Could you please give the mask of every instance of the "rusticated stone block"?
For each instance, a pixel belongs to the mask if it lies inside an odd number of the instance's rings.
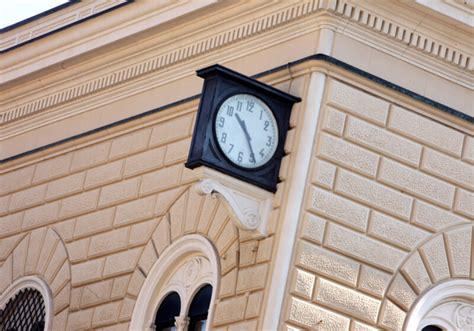
[[[308,198],[307,207],[310,211],[327,216],[335,220],[359,230],[365,230],[367,226],[369,212],[368,208],[336,195],[321,189],[312,187],[310,193],[311,201]]]
[[[474,191],[474,167],[471,165],[430,149],[425,149],[422,165],[422,169],[433,174],[446,179],[466,188]]]
[[[379,184],[360,176],[341,169],[339,172],[338,179],[336,180],[335,191],[345,195],[353,199],[363,202],[392,214],[408,220],[409,219],[412,207],[413,199],[407,195],[403,194],[396,190],[391,189],[383,185]]]
[[[381,125],[385,125],[388,115],[389,103],[385,101],[375,97],[335,80],[331,80],[328,99],[330,104],[338,107],[374,122]]]
[[[298,324],[312,329],[325,330],[348,330],[350,321],[347,317],[331,312],[325,309],[298,299],[291,297],[289,305],[289,313],[288,320]]]
[[[110,162],[105,164],[88,170],[87,173],[84,186],[87,190],[89,188],[107,184],[119,180],[121,177],[123,165],[123,160],[119,160],[114,162]]]
[[[434,232],[437,232],[443,229],[456,224],[460,224],[464,222],[468,222],[467,220],[443,209],[434,206],[416,199],[416,202],[414,210],[413,223]]]
[[[438,281],[444,279],[449,278],[450,274],[443,237],[442,235],[438,235],[438,236],[432,239],[420,248],[420,251],[428,263],[427,267],[431,274],[434,281]]]
[[[74,232],[74,237],[76,238],[88,235],[106,230],[111,228],[112,226],[113,219],[115,208],[110,208],[102,210],[82,216],[77,218],[75,227]]]
[[[382,163],[379,177],[380,181],[386,183],[402,190],[410,192],[416,195],[429,200],[434,203],[449,208],[451,207],[454,199],[455,187],[443,181],[408,167],[387,159],[384,159]]]
[[[240,269],[238,275],[237,286],[236,290],[239,292],[250,291],[264,288],[266,283],[268,270],[268,264],[262,264],[254,266]]]
[[[46,195],[46,199],[49,200],[55,199],[63,196],[80,192],[82,189],[84,182],[85,173],[83,171],[82,173],[74,174],[54,181],[49,183]]]
[[[399,273],[394,279],[390,289],[388,293],[388,297],[389,297],[395,302],[402,306],[404,309],[408,310],[416,299],[417,295],[410,286]]]
[[[464,138],[463,134],[446,126],[427,118],[397,106],[392,107],[390,121],[388,124],[389,128],[406,136],[417,140],[427,144],[433,147],[444,151],[456,156],[461,156],[462,147]]]
[[[369,229],[369,233],[374,236],[382,239],[395,245],[411,251],[425,238],[429,235],[429,233],[409,224],[397,220],[393,218],[377,212],[373,212]]]
[[[59,209],[59,202],[51,202],[53,203],[44,204],[37,207],[32,208],[25,211],[23,223],[22,227],[24,230],[33,228],[37,227],[53,222],[58,219]]]
[[[51,179],[60,177],[68,173],[72,158],[72,152],[67,154],[61,155],[41,162],[36,165],[36,167],[33,179],[33,183],[36,183]]]
[[[469,277],[469,268],[472,257],[472,237],[471,239],[472,231],[472,227],[467,226],[461,228],[450,231],[446,234],[448,250],[451,262],[453,277]]]
[[[140,178],[133,178],[128,180],[123,181],[103,187],[101,188],[101,192],[99,202],[99,206],[104,206],[125,201],[137,197],[140,182]]]
[[[327,244],[328,246],[345,254],[368,262],[388,271],[394,272],[406,255],[407,254],[391,246],[382,243],[355,232],[333,224],[329,225],[329,232]]]
[[[377,169],[379,158],[377,154],[370,152],[363,148],[327,134],[322,134],[320,138],[320,146],[318,152],[318,156],[319,156],[349,168],[355,171],[370,177],[375,177]]]
[[[122,273],[129,272],[133,271],[137,264],[138,259],[142,251],[142,247],[138,247],[133,249],[120,252],[107,256],[103,273],[103,276],[110,276]]]
[[[161,191],[171,188],[177,185],[178,183],[181,171],[181,165],[180,164],[172,166],[163,168],[153,172],[147,174],[143,176],[141,185],[140,190],[140,194],[144,194]]]
[[[312,178],[311,182],[316,185],[329,189],[332,189],[335,178],[336,170],[336,166],[328,162],[316,159],[314,160],[312,171]]]
[[[101,305],[95,308],[92,321],[92,325],[95,327],[112,323],[117,321],[121,302],[117,301]]]
[[[126,247],[128,239],[129,232],[129,228],[122,228],[100,234],[93,237],[91,239],[88,252],[88,256],[92,257],[105,254],[110,253],[115,251]]]
[[[390,281],[392,277],[392,275],[375,268],[370,267],[366,265],[361,265],[360,279],[358,288],[377,297],[382,298],[386,291]]]
[[[405,264],[402,270],[407,278],[416,290],[420,293],[424,290],[431,285],[431,281],[427,271],[421,258],[417,250],[408,260]]]
[[[384,304],[382,312],[381,325],[391,330],[397,331],[402,330],[403,325],[406,315],[406,313],[391,302],[387,300]]]
[[[100,278],[105,260],[104,258],[97,259],[91,260],[77,264],[72,265],[71,267],[72,285],[78,285],[83,283],[90,282],[100,279]]]
[[[343,134],[345,121],[346,119],[346,114],[330,106],[326,106],[325,111],[323,127],[324,130],[340,136]]]
[[[47,184],[35,186],[22,191],[17,192],[13,194],[10,201],[9,210],[12,211],[28,207],[42,202],[44,199],[47,187]]]
[[[263,292],[253,292],[253,293],[249,295],[248,301],[246,309],[245,318],[249,319],[250,318],[258,317],[260,312],[262,301],[263,303]]]
[[[474,193],[470,192],[460,189],[458,189],[457,194],[457,198],[455,202],[454,209],[455,211],[464,215],[470,218],[470,219],[474,219]]]
[[[167,145],[166,152],[165,161],[165,165],[174,164],[172,163],[182,162],[186,161],[189,151],[189,148],[191,143],[191,139],[189,138],[187,139],[181,140]]]
[[[90,191],[73,196],[67,198],[63,200],[61,204],[60,217],[67,217],[86,212],[94,210],[96,208],[99,195],[99,189]]]
[[[150,146],[163,145],[168,143],[174,141],[185,138],[189,135],[191,131],[191,127],[193,120],[193,114],[182,116],[159,124],[154,127],[151,135],[150,142]]]
[[[114,225],[117,226],[138,222],[152,217],[156,198],[156,196],[150,196],[143,198],[139,199],[126,203],[121,204],[117,207],[117,211],[115,217]]]
[[[112,142],[109,158],[116,158],[141,151],[145,149],[148,143],[149,137],[150,137],[151,129],[147,128],[148,129],[144,129],[130,133],[124,135],[114,139]]]
[[[297,294],[311,301],[312,294],[316,279],[315,275],[300,269],[296,268],[294,272],[292,283],[292,292]]]
[[[24,167],[7,173],[0,176],[0,194],[4,194],[10,192],[26,187],[31,183],[35,169],[35,164],[30,166]]]
[[[165,147],[155,148],[127,158],[125,162],[124,175],[125,176],[133,175],[161,167],[163,164],[165,153]]]
[[[359,263],[330,251],[322,247],[308,243],[304,241],[300,241],[296,253],[296,264],[300,266],[315,272],[338,280],[353,286],[356,284],[359,270]]]
[[[319,284],[317,292],[315,296],[315,301],[319,302],[349,314],[350,315],[359,317],[360,319],[369,321],[376,324],[380,303],[380,301],[351,289],[345,287],[331,282],[321,278],[318,279]]]
[[[78,150],[74,152],[71,167],[71,171],[81,170],[85,168],[93,166],[106,161],[109,153],[111,142],[107,141],[102,143],[94,144],[91,146]]]
[[[384,129],[353,117],[350,117],[347,123],[347,130],[345,134],[346,138],[352,141],[365,146],[376,151],[390,156],[403,162],[416,166],[419,164],[422,149],[421,145],[393,133]]]
[[[113,279],[109,279],[104,281],[98,282],[84,286],[82,291],[81,302],[81,307],[85,307],[98,304],[107,301],[110,297]]]
[[[243,320],[247,301],[247,297],[243,295],[226,300],[221,301],[216,305],[214,313],[214,325],[218,326],[219,325],[235,322]]]
[[[68,329],[71,330],[88,329],[91,325],[94,309],[92,308],[89,309],[72,312],[69,314],[68,321]]]

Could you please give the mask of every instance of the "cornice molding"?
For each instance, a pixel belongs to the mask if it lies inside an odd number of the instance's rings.
[[[58,12],[49,14],[48,16],[36,19],[21,26],[0,34],[0,54],[50,34],[106,12],[131,2],[131,0],[103,0],[97,1],[72,3],[72,7],[63,9]],[[70,6],[70,3],[65,4]],[[41,14],[36,16],[43,16]]]
[[[41,113],[49,109],[61,106],[65,104],[136,80],[147,75],[153,74],[179,63],[183,63],[238,42],[272,30],[276,30],[283,25],[298,21],[318,12],[324,12],[329,14],[328,20],[335,20],[333,26],[337,26],[337,17],[341,17],[369,30],[416,51],[425,58],[431,58],[449,65],[445,70],[453,70],[471,74],[473,69],[471,55],[459,49],[416,31],[391,20],[385,18],[372,11],[360,7],[355,3],[344,1],[308,0],[303,2],[293,3],[284,8],[252,20],[202,38],[188,44],[148,58],[119,69],[67,88],[45,95],[40,96],[28,102],[21,102],[21,97],[14,102],[15,106],[8,108],[0,113],[0,127],[31,115]],[[320,25],[312,29],[321,29]],[[472,86],[472,80],[466,84]]]

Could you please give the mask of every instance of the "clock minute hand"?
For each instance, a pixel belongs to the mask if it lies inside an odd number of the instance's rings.
[[[235,112],[235,116],[237,120],[243,131],[250,149],[251,155],[254,164],[256,162],[255,159],[255,157],[251,143],[251,138],[249,134],[245,123],[240,117],[237,112],[236,114]]]

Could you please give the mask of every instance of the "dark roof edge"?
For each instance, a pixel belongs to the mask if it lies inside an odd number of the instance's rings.
[[[257,78],[263,76],[282,70],[297,64],[305,62],[309,60],[318,60],[327,62],[363,77],[387,88],[408,96],[416,100],[426,104],[441,111],[471,123],[474,123],[474,117],[457,110],[431,99],[425,97],[419,94],[404,88],[399,85],[393,83],[348,64],[333,57],[323,54],[315,54],[309,56],[266,71],[253,76],[253,78]]]
[[[315,54],[263,72],[250,77],[255,79],[287,68],[290,66],[312,60],[324,61],[335,65],[372,81],[378,84],[408,96],[416,100],[426,104],[441,111],[471,123],[474,123],[474,117],[468,115],[428,98],[422,96],[393,83],[371,74],[325,54]],[[0,164],[6,163],[13,160],[39,152],[71,141],[92,134],[147,116],[188,102],[200,98],[199,94],[144,112],[106,125],[62,140],[28,151],[0,160]]]

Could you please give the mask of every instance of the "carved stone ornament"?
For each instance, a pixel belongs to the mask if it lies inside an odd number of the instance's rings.
[[[272,207],[272,202],[274,194],[232,177],[205,167],[201,167],[195,170],[197,175],[200,180],[195,186],[195,188],[199,194],[205,195],[209,194],[216,198],[220,199],[228,209],[232,219],[236,226],[243,230],[255,232],[258,235],[267,236],[267,226]]]

